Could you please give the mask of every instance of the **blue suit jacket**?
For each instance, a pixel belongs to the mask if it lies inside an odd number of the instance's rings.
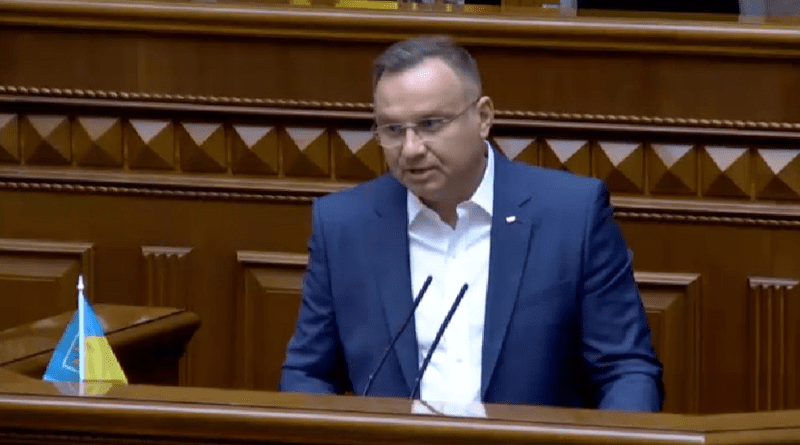
[[[629,253],[614,217],[605,186],[598,180],[511,162],[496,153],[493,221],[482,355],[482,401],[633,410],[659,410],[662,404],[661,365],[653,352],[648,325],[633,277]],[[313,206],[313,227],[308,268],[302,286],[303,296],[296,330],[288,346],[280,384],[281,390],[314,393],[338,393],[350,390],[360,394],[394,332],[398,332],[412,305],[407,220],[406,188],[387,175],[351,189],[318,199]],[[375,379],[369,395],[409,397],[418,368],[418,348],[413,320],[407,327]],[[505,217],[514,215],[517,221],[508,224]]]

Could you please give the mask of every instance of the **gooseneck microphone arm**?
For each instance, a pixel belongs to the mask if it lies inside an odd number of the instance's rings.
[[[468,288],[468,284],[465,283],[462,287],[439,329],[429,350],[422,364],[415,380],[413,389],[410,398],[412,400],[416,399],[416,396],[419,391],[422,378],[434,352],[443,335],[443,334],[465,294]]]
[[[432,276],[429,274],[423,285],[414,301],[413,305],[404,322],[401,327],[391,340],[389,344],[385,349],[382,354],[374,371],[369,375],[367,384],[362,395],[367,396],[368,392],[372,385],[373,381],[387,358],[389,352],[394,346],[409,323],[425,293],[432,281]]]

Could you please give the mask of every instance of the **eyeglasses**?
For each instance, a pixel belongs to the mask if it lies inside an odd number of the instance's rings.
[[[423,119],[416,122],[407,124],[391,123],[380,125],[373,125],[372,131],[380,144],[384,147],[390,148],[394,148],[403,144],[407,130],[411,129],[416,135],[422,139],[427,139],[435,136],[447,126],[462,116],[474,106],[481,98],[477,98],[461,111],[450,117],[436,117]]]

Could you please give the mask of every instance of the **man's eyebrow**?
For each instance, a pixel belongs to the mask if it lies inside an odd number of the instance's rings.
[[[427,112],[407,122],[417,122],[421,120],[436,118],[445,118],[445,114],[441,112]],[[374,119],[376,122],[395,123],[406,123],[396,119],[390,119],[385,116],[381,116],[375,115]]]

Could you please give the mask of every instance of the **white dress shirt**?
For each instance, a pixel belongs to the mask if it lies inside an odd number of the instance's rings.
[[[413,295],[417,295],[427,277],[432,274],[433,279],[415,314],[416,333],[419,346],[418,358],[421,365],[431,346],[437,332],[463,285],[467,283],[469,287],[455,313],[434,353],[420,385],[420,398],[424,400],[466,403],[480,401],[483,332],[488,278],[494,183],[494,153],[487,143],[488,158],[482,180],[471,198],[457,206],[457,221],[454,228],[442,221],[438,214],[422,203],[418,197],[409,192],[407,196],[410,264]]]

